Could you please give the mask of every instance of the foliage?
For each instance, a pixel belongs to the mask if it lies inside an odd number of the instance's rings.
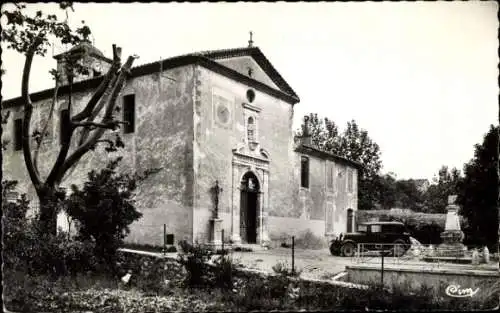
[[[491,125],[481,144],[475,145],[474,158],[464,166],[464,177],[463,182],[460,187],[461,191],[457,200],[462,207],[461,213],[467,220],[468,227],[464,230],[466,237],[465,239],[468,244],[479,245],[487,245],[491,251],[497,251],[499,222],[498,201],[498,175],[497,170],[498,166],[499,146],[499,127]]]
[[[498,302],[498,285],[489,287],[484,293],[473,298],[457,299],[445,297],[441,294],[435,294],[425,286],[415,292],[411,292],[402,287],[389,290],[374,286],[365,290],[333,285],[328,283],[295,279],[284,275],[268,276],[246,272],[235,272],[233,276],[233,289],[229,292],[223,289],[211,288],[185,289],[181,284],[172,282],[182,282],[182,266],[171,260],[123,252],[121,260],[125,269],[137,269],[133,272],[134,284],[129,288],[120,287],[118,277],[106,275],[78,275],[70,279],[63,277],[53,281],[44,276],[10,275],[4,277],[10,286],[14,280],[19,288],[7,288],[4,297],[7,308],[14,311],[63,312],[150,312],[193,311],[209,312],[222,311],[264,311],[281,310],[292,311],[383,310],[387,309],[408,311],[492,309]]]
[[[137,178],[127,174],[117,174],[117,166],[122,158],[117,158],[109,163],[105,168],[98,172],[93,169],[88,175],[88,180],[81,191],[77,186],[72,185],[72,193],[66,202],[66,209],[67,213],[73,220],[77,221],[78,235],[81,240],[94,240],[96,244],[96,255],[105,262],[112,264],[117,249],[123,244],[123,240],[129,232],[129,225],[140,218],[143,215],[135,208],[133,199],[134,193],[133,193],[137,186]]]
[[[279,262],[273,266],[272,269],[275,273],[281,276],[292,277],[299,277],[302,271],[302,270],[296,268],[292,269],[286,262]]]
[[[199,287],[205,285],[209,279],[209,265],[207,264],[210,260],[213,254],[211,250],[203,246],[199,245],[192,245],[185,240],[179,241],[179,246],[181,247],[181,251],[178,255],[178,262],[185,267],[185,269],[187,272],[186,281],[186,285],[190,287]]]
[[[227,290],[232,289],[234,282],[233,280],[234,276],[234,265],[231,257],[227,255],[219,255],[214,261],[214,265],[211,270],[214,276],[214,283],[215,287]]]
[[[130,56],[125,63],[121,65],[121,49],[113,45],[113,62],[108,72],[104,77],[87,104],[83,106],[83,110],[72,116],[66,113],[60,122],[67,126],[56,158],[46,177],[41,177],[38,167],[39,152],[44,141],[40,139],[45,135],[50,121],[54,118],[54,109],[58,100],[59,85],[67,83],[62,78],[67,76],[70,93],[74,76],[88,74],[88,70],[81,62],[83,55],[63,54],[65,66],[60,68],[64,73],[54,69],[50,71],[56,83],[48,115],[44,116],[39,129],[31,130],[33,107],[29,87],[30,73],[35,55],[44,56],[49,46],[56,41],[73,46],[88,40],[91,31],[86,24],[72,31],[66,20],[60,22],[56,14],[46,14],[39,10],[33,15],[24,4],[15,3],[2,6],[2,16],[6,16],[6,24],[2,31],[1,41],[10,49],[25,55],[21,92],[23,107],[22,146],[26,170],[40,201],[40,214],[38,218],[44,231],[55,235],[57,214],[54,202],[61,200],[59,186],[61,182],[71,169],[74,169],[81,158],[100,143],[108,143],[107,152],[124,145],[118,135],[115,141],[102,138],[106,130],[118,128],[122,122],[114,120],[116,101],[135,58]],[[64,2],[59,5],[61,10],[73,9],[72,2]],[[71,99],[68,103],[68,112],[73,112]],[[31,139],[35,139],[36,145],[32,148]],[[79,133],[79,138],[75,139],[73,135]],[[77,132],[77,127],[83,131]],[[95,121],[100,118],[100,122]],[[77,141],[77,146],[73,145]]]
[[[376,198],[378,185],[377,176],[382,165],[380,148],[377,143],[370,138],[367,131],[360,128],[354,120],[348,122],[345,131],[340,134],[335,123],[327,118],[321,118],[316,114],[310,113],[308,117],[308,131],[311,136],[312,143],[320,149],[346,158],[361,164],[362,168],[359,173],[358,182],[359,209],[372,209],[376,204],[378,199]],[[304,134],[305,124],[303,124],[300,130],[296,132],[297,136],[301,136]]]
[[[415,211],[422,211],[424,204],[424,193],[417,188],[417,183],[412,179],[407,180],[400,180],[396,181],[395,186],[396,206],[402,208],[409,209]]]
[[[23,193],[15,202],[8,202],[2,197],[3,247],[3,253],[4,269],[13,272],[21,270],[26,271],[29,275],[46,274],[58,276],[94,270],[96,265],[96,259],[93,254],[95,245],[92,241],[80,241],[68,237],[68,233],[60,232],[56,235],[43,233],[34,219],[28,219],[26,215],[29,209],[29,203]],[[3,182],[4,193],[15,186],[15,182]]]
[[[253,249],[246,247],[245,247],[238,246],[234,248],[233,251],[240,252],[253,252]]]
[[[442,166],[438,172],[438,176],[434,178],[433,183],[430,185],[425,194],[425,212],[430,213],[446,213],[446,207],[448,203],[448,196],[461,193],[460,187],[462,178],[460,171],[455,168],[450,169],[446,166]]]

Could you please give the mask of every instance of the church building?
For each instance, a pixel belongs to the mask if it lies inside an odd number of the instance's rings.
[[[295,108],[300,98],[261,51],[250,42],[249,47],[192,53],[133,67],[118,100],[119,117],[128,123],[118,130],[126,147],[110,154],[99,148],[86,154],[62,183],[66,188],[73,184],[83,184],[90,170],[102,168],[109,159],[122,155],[121,171],[140,172],[153,168],[161,169],[139,185],[135,201],[143,217],[131,225],[127,242],[162,246],[164,229],[178,240],[185,239],[192,242],[219,242],[223,232],[225,242],[266,245],[295,235],[299,237],[308,231],[323,239],[354,230],[357,207],[357,191],[358,163],[320,150],[312,145],[309,137],[294,138],[292,123]],[[112,62],[87,41],[65,53],[83,53],[82,62],[89,70],[88,75],[79,77],[69,90],[67,85],[61,87],[54,117],[40,154],[40,176],[45,177],[59,150],[61,133],[64,127],[59,121],[61,114],[74,114],[84,107]],[[37,200],[26,170],[20,144],[23,104],[20,97],[2,102],[2,114],[10,113],[1,138],[9,142],[3,153],[3,179],[19,180],[18,193],[27,193],[36,209]],[[34,107],[32,130],[37,127],[48,113],[54,90],[49,89],[31,94]],[[61,213],[57,224],[66,228],[70,221]],[[70,96],[76,112],[68,112],[67,105]],[[61,70],[63,58],[55,57]],[[114,136],[110,129],[106,136]]]

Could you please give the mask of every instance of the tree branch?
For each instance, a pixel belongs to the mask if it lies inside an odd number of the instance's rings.
[[[46,184],[50,186],[54,185],[59,183],[57,179],[57,174],[60,168],[64,163],[68,154],[69,150],[71,146],[71,140],[74,129],[71,123],[72,97],[73,71],[69,75],[69,94],[68,109],[68,114],[63,116],[65,120],[61,122],[64,125],[68,125],[67,133],[64,134],[61,130],[62,141],[62,145],[57,158],[46,180]]]
[[[22,96],[24,104],[24,114],[22,132],[22,144],[25,163],[29,176],[37,192],[40,192],[42,185],[39,175],[35,169],[31,152],[30,135],[30,126],[33,109],[32,101],[29,94],[29,80],[32,63],[34,55],[38,47],[43,41],[41,36],[37,36],[32,44],[26,53],[25,65],[23,70],[22,85]]]
[[[99,128],[110,129],[114,130],[118,128],[118,124],[128,124],[127,122],[119,121],[112,121],[107,123],[103,123],[84,121],[86,122],[77,122],[73,123],[73,124],[75,128],[80,127]]]
[[[106,129],[100,128],[95,131],[93,135],[88,139],[70,155],[64,163],[60,168],[56,176],[56,180],[59,181],[63,178],[67,170],[77,163],[84,154],[90,150],[90,149],[95,143],[104,133]],[[107,123],[111,121],[113,112],[116,102],[116,100],[124,84],[126,78],[126,74],[129,72],[134,60],[136,57],[131,56],[122,67],[117,79],[117,81],[113,89],[110,100],[106,109],[105,114],[102,120],[102,123]]]
[[[35,170],[39,173],[38,165],[38,161],[39,151],[43,141],[43,137],[44,137],[48,127],[49,121],[52,120],[54,110],[57,100],[57,96],[59,87],[59,83],[57,79],[56,80],[56,85],[54,89],[54,92],[51,106],[48,117],[42,130],[41,140],[37,142],[37,146],[34,153],[34,164]]]
[[[99,102],[105,92],[108,88],[116,73],[119,70],[121,61],[121,49],[116,47],[116,45],[113,45],[113,63],[110,69],[104,79],[101,83],[96,91],[86,106],[81,112],[75,115],[72,119],[72,121],[81,121],[91,116],[95,107]]]

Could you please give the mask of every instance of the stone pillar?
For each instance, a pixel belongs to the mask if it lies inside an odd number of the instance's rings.
[[[211,241],[210,241],[212,245],[218,246],[222,244],[222,222],[223,220],[219,218],[212,218],[211,221]]]
[[[240,173],[239,169],[237,165],[233,164],[233,189],[232,209],[231,232],[231,241],[235,244],[241,244],[240,229],[240,200],[241,195],[240,186],[241,182],[240,181]]]
[[[262,170],[262,185],[261,190],[263,190],[260,201],[260,210],[258,218],[258,223],[259,227],[258,232],[258,242],[263,246],[269,247],[270,243],[270,239],[268,233],[268,226],[267,222],[269,203],[269,174],[266,170]]]

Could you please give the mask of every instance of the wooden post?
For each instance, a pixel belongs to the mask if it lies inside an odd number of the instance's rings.
[[[383,289],[384,283],[384,260],[385,250],[382,250],[381,268],[381,286]]]
[[[295,273],[294,266],[294,236],[292,236],[292,275],[296,274]]]
[[[221,237],[222,251],[222,255],[224,255],[224,229],[222,229],[221,232]]]
[[[164,224],[163,231],[163,253],[166,254],[166,224]]]

